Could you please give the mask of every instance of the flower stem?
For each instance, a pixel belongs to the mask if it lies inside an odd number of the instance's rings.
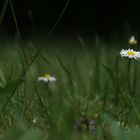
[[[131,88],[131,59],[129,59],[128,64],[128,85],[129,95],[132,95]]]

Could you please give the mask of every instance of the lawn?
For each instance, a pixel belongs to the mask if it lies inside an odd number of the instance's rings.
[[[35,41],[35,40],[20,42],[7,40],[3,41],[0,41],[0,108],[0,140],[94,140],[140,140],[140,88],[140,61],[133,58],[131,59],[125,57],[121,57],[120,52],[123,49],[127,49],[131,47],[135,50],[139,51],[139,44],[136,46],[129,46],[125,38],[123,42],[118,40],[108,43],[97,38],[89,43],[80,37],[78,37],[77,42],[56,40],[47,42],[42,45],[42,41]],[[45,78],[53,77],[57,80],[52,81],[47,79],[48,81],[38,80],[39,77],[44,77],[45,74],[49,74]]]

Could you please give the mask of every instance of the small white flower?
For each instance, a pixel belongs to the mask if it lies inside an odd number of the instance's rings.
[[[140,52],[136,51],[135,51],[132,49],[127,49],[129,50],[125,49],[127,50],[122,49],[120,53],[121,56],[123,57],[127,57],[132,59],[133,58],[138,60],[139,58],[140,60]]]
[[[37,123],[37,119],[35,118],[32,120],[35,125]]]
[[[55,77],[48,74],[43,75],[45,76],[39,77],[38,76],[38,81],[43,81],[47,83],[48,82],[55,82],[56,80],[56,78]]]
[[[136,41],[135,36],[131,36],[131,38],[129,40],[129,45],[132,45],[133,46],[137,44],[137,39]]]

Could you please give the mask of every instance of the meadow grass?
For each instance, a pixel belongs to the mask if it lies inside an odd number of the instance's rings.
[[[10,41],[1,41],[0,62],[0,125],[0,139],[3,140],[52,140],[56,139],[85,140],[95,139],[96,140],[139,140],[140,138],[139,124],[140,120],[140,103],[139,87],[140,83],[139,78],[140,61],[132,60],[130,69],[128,72],[129,62],[129,58],[122,58],[119,53],[122,48],[127,48],[127,43],[116,42],[108,44],[98,39],[92,43],[92,47],[90,47],[79,37],[79,44],[68,42],[55,42],[47,44],[38,54],[38,43],[30,42],[25,42],[20,44]],[[46,83],[37,81],[38,77],[43,75],[46,73],[55,76],[57,80],[53,83]]]
[[[12,41],[8,40],[4,41],[0,40],[0,125],[0,140],[66,140],[88,140],[92,139],[99,140],[140,140],[140,131],[139,127],[140,120],[139,87],[140,83],[139,81],[140,71],[139,61],[135,60],[130,61],[126,58],[121,58],[120,54],[120,50],[127,47],[128,43],[118,41],[108,44],[97,38],[89,45],[83,41],[81,37],[78,36],[78,43],[66,42],[64,40],[59,42],[55,40],[51,43],[40,45],[43,41],[20,42],[20,33],[13,5],[11,0],[5,0],[0,15],[0,27],[1,27],[9,1],[17,32],[17,41]],[[48,83],[37,81],[38,77],[42,76],[47,73],[56,77],[56,82],[52,83]],[[68,0],[65,5],[56,22],[50,31],[47,36],[50,37],[61,19],[70,1]]]

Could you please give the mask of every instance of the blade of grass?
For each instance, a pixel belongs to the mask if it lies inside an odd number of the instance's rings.
[[[11,99],[14,95],[19,86],[22,82],[24,80],[20,79],[18,80],[17,80],[13,89],[12,90],[12,91],[9,96],[6,102],[3,106],[3,107],[0,112],[0,114],[4,112]]]
[[[71,85],[71,89],[73,85],[73,81],[71,77],[71,74],[64,64],[59,56],[57,56],[58,61],[60,65],[66,74],[68,78],[69,82],[69,85]]]
[[[0,27],[1,27],[3,20],[4,17],[6,12],[7,6],[8,6],[9,0],[5,0],[1,11],[0,18]]]

